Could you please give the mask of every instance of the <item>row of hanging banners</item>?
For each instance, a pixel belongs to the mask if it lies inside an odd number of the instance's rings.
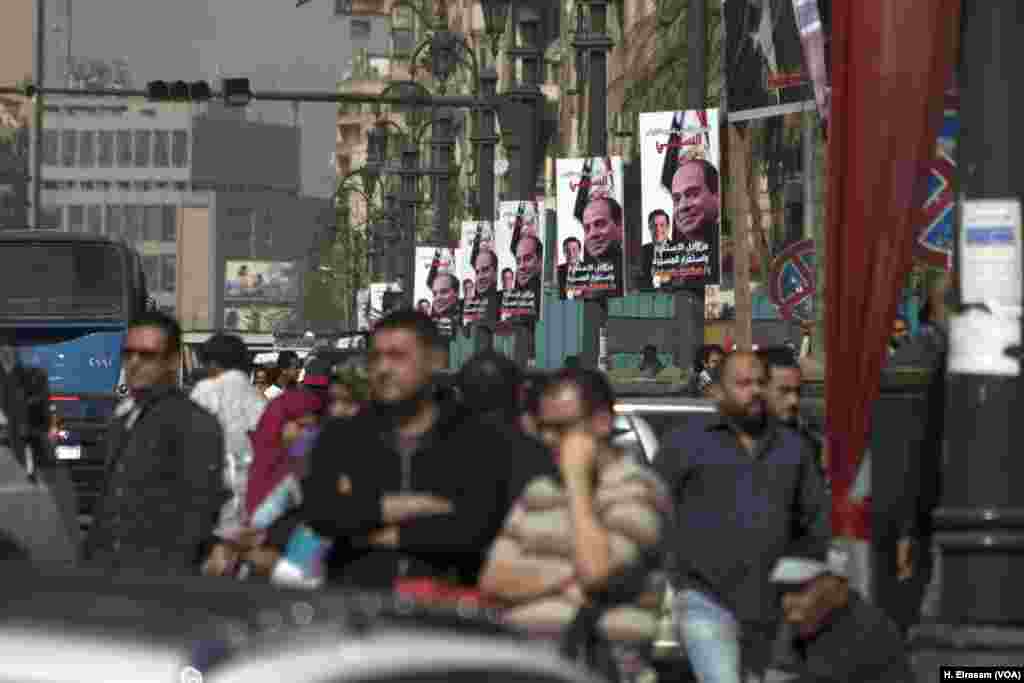
[[[622,157],[558,158],[555,164],[557,231],[554,243],[546,244],[544,201],[501,201],[495,221],[463,222],[458,245],[417,248],[414,293],[417,308],[432,315],[446,335],[473,324],[531,323],[542,315],[542,283],[552,281],[562,300],[617,298],[634,291],[672,291],[704,289],[710,318],[720,317],[731,293],[723,291],[722,190],[722,121],[718,109],[640,113],[638,122],[641,186],[641,221],[628,221]],[[825,37],[817,0],[726,0],[724,6],[729,60],[728,99],[731,117],[748,122],[816,106],[823,122],[828,118],[828,87],[824,62]],[[783,318],[808,317],[814,288],[813,242],[801,238],[776,250],[768,275],[767,290]],[[919,252],[929,261],[945,260],[952,241],[952,214],[948,180],[956,131],[955,99],[938,144],[936,168],[930,171],[929,225],[921,227]],[[558,251],[553,258],[544,258],[546,245]],[[640,254],[629,254],[631,244],[640,244]],[[370,309],[375,297],[364,294]],[[550,278],[544,270],[550,266],[556,271]]]

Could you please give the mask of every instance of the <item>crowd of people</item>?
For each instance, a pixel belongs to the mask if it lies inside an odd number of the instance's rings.
[[[130,396],[118,408],[109,431],[105,485],[81,560],[113,572],[194,573],[307,587],[344,586],[498,606],[509,622],[615,680],[635,680],[651,672],[649,654],[657,634],[667,581],[675,624],[694,677],[702,683],[759,681],[778,669],[801,681],[911,681],[901,635],[888,619],[851,590],[831,541],[830,504],[820,454],[798,420],[799,366],[779,350],[758,353],[710,351],[703,360],[718,412],[687,417],[662,440],[655,463],[640,462],[615,444],[615,393],[603,372],[576,368],[531,375],[497,352],[483,352],[466,362],[452,382],[439,382],[448,344],[428,315],[406,309],[376,322],[366,360],[334,366],[317,361],[304,369],[285,356],[277,381],[250,369],[243,340],[227,333],[211,337],[200,356],[209,374],[187,394],[177,384],[182,332],[175,319],[149,312],[130,324],[122,357]]]

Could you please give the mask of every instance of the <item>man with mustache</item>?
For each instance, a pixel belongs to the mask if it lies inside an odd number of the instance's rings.
[[[506,469],[494,465],[520,460],[525,449],[538,448],[518,431],[463,412],[455,402],[440,396],[434,385],[434,376],[444,365],[448,346],[431,320],[417,311],[398,311],[379,321],[372,335],[368,371],[371,405],[352,419],[327,422],[310,455],[310,471],[303,483],[303,503],[297,517],[335,544],[326,559],[327,582],[390,590],[401,579],[443,579],[465,586],[474,586],[485,556],[519,490],[510,490]]]
[[[831,539],[830,504],[819,468],[806,441],[768,415],[763,398],[767,378],[762,361],[752,352],[735,352],[727,356],[721,367],[718,414],[688,420],[685,426],[667,436],[655,465],[676,500],[676,530],[671,540],[676,559],[671,579],[675,592],[673,612],[692,667],[700,683],[739,683],[747,672],[760,676],[767,667],[780,611],[769,579],[776,560],[797,542],[826,553]]]
[[[452,273],[444,272],[436,277],[432,284],[433,302],[430,314],[444,337],[450,337],[454,335],[454,331],[461,323],[460,319],[461,313],[459,306],[459,281]]]
[[[623,209],[616,199],[608,196],[602,196],[591,200],[583,212],[584,250],[583,266],[589,266],[593,269],[577,275],[576,287],[582,287],[586,291],[599,292],[610,297],[621,297],[623,293],[623,280],[624,254],[622,245],[623,237]],[[572,290],[574,284],[570,279],[567,286]]]
[[[661,209],[656,209],[648,215],[648,227],[652,241],[642,246],[642,280],[639,284],[641,289],[651,289],[654,284],[654,271],[653,267],[656,247],[668,243],[671,237],[670,226],[670,218],[667,212]]]
[[[532,235],[526,235],[519,242],[516,249],[516,258],[517,264],[514,289],[505,291],[502,302],[502,318],[507,319],[537,315],[541,294],[541,271],[543,259],[543,246],[539,239]]]
[[[560,299],[566,299],[566,288],[568,275],[571,269],[579,262],[582,246],[579,240],[575,237],[569,237],[563,240],[562,247],[565,261],[557,267],[556,271]]]
[[[678,256],[678,262],[660,267],[671,273],[669,280],[661,283],[684,288],[694,287],[701,288],[705,285],[719,283],[719,221],[720,207],[718,170],[706,159],[689,159],[682,161],[672,180],[673,214],[673,226],[672,241],[662,253],[662,259]],[[659,270],[657,262],[653,269]]]

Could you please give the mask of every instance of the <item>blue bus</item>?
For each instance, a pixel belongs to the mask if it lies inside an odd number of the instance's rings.
[[[0,231],[0,273],[4,283],[0,290],[0,338],[13,345],[23,366],[45,369],[49,378],[51,420],[50,433],[56,459],[67,464],[77,495],[80,521],[87,525],[100,491],[104,461],[101,438],[114,408],[126,393],[121,366],[121,349],[128,322],[147,307],[147,295],[140,257],[128,245],[98,236],[36,231]]]

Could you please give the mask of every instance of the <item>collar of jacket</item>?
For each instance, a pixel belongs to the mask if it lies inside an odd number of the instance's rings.
[[[755,439],[758,443],[762,445],[762,450],[769,448],[772,444],[777,436],[781,423],[770,415],[766,415],[765,429],[760,438]],[[706,427],[707,431],[727,430],[737,436],[742,431],[733,419],[719,412],[715,418],[710,421]]]
[[[465,414],[454,400],[434,397],[433,401],[439,412],[433,424],[424,434],[421,440],[422,446],[444,438],[453,432],[455,428],[461,424],[467,419]],[[379,440],[393,448],[395,443],[395,424],[371,408],[365,414],[372,431],[376,434]]]

